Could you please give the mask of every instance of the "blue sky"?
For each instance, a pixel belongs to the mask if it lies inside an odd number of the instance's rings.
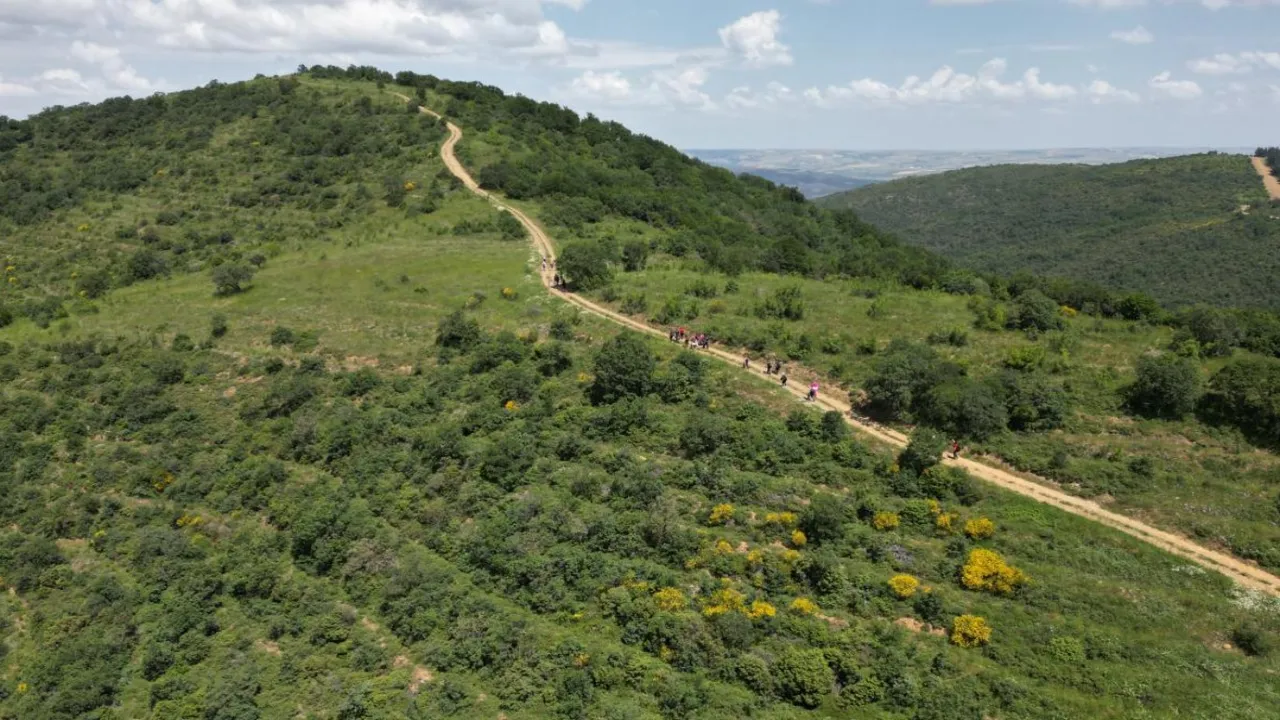
[[[681,147],[904,148],[939,149],[1146,145],[1185,146],[1247,146],[1280,142],[1280,0],[682,0],[0,0],[0,114],[23,116],[44,107],[125,94],[139,95],[290,70],[299,63],[363,63],[481,81],[611,118]]]

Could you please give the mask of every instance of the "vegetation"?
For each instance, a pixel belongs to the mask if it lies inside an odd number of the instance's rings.
[[[468,116],[495,146],[529,142],[525,118],[545,106],[477,103],[489,90],[360,68],[317,68],[299,77],[206,88],[128,106],[200,104],[205,114],[155,124],[157,153],[245,88],[262,93],[167,165],[194,167],[220,154],[261,163],[256,173],[190,177],[173,187],[165,174],[118,193],[92,189],[26,224],[13,223],[15,265],[43,278],[39,286],[11,283],[16,316],[0,336],[0,511],[0,718],[494,718],[983,717],[1263,717],[1276,702],[1278,606],[1127,537],[976,482],[937,463],[943,438],[925,429],[901,459],[861,443],[834,416],[796,407],[791,397],[696,355],[579,317],[541,292],[526,247],[510,240],[497,213],[447,180],[429,142],[352,158],[360,142],[313,159],[351,165],[329,210],[235,202],[237,183],[287,181],[296,160],[259,139],[315,122],[318,138],[347,125],[361,142],[385,125],[439,140],[439,128],[376,87],[403,80],[422,103]],[[804,328],[848,307],[828,302],[815,278],[691,273],[655,297],[697,288],[699,302],[725,302],[724,322]],[[160,237],[223,223],[235,239],[196,264],[158,245],[127,287],[109,262],[107,287],[58,271],[119,246],[78,227],[169,209]],[[1055,335],[1097,320],[1062,317],[1066,329],[974,329],[971,341],[903,350],[948,382],[978,374],[968,360],[1030,344],[1072,349]],[[976,316],[957,295],[902,289],[902,268],[880,258],[874,275],[884,294],[858,298],[858,322],[903,324],[902,297],[951,309],[950,330]],[[1051,351],[1007,370],[1051,381],[1083,406],[1099,387]],[[1207,386],[1205,406],[1235,410],[1258,356],[1196,360],[1236,371]],[[661,279],[674,260],[661,243],[597,291]],[[808,357],[878,359],[838,331],[812,333]],[[214,269],[233,262],[257,271],[240,293],[210,293]],[[917,412],[970,407],[931,386]],[[39,137],[7,149],[35,174],[54,161],[30,156]],[[259,246],[258,226],[304,228],[312,228]],[[47,125],[97,110],[85,107],[49,111]],[[1146,328],[1136,342],[1173,340],[1169,328]],[[627,241],[671,235],[646,224]],[[37,236],[68,253],[26,247]],[[576,239],[613,251],[606,235]],[[782,315],[754,311],[774,297]],[[123,126],[150,128],[146,113]],[[851,281],[830,281],[843,298]]]
[[[1173,307],[1201,302],[1226,306],[1280,309],[1280,266],[1272,249],[1280,236],[1280,229],[1256,173],[1243,156],[1212,153],[1101,166],[1015,165],[974,168],[868,186],[817,200],[819,206],[852,209],[866,220],[964,266],[983,273],[1031,272],[1097,282],[1121,292],[1144,292]]]
[[[1263,159],[1271,169],[1273,175],[1280,176],[1280,147],[1260,147],[1255,151],[1255,156]]]

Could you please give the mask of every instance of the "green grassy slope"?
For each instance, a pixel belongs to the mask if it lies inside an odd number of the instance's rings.
[[[1121,289],[1147,292],[1171,306],[1200,302],[1245,307],[1280,308],[1280,222],[1246,156],[1207,154],[1100,166],[1039,166],[1017,165],[976,168],[870,186],[820,199],[821,206],[850,208],[910,243],[936,251],[960,264],[987,272],[1028,271],[1090,280]]]
[[[17,317],[0,339],[0,719],[86,718],[804,718],[1262,717],[1280,702],[1278,656],[1264,653],[1280,626],[1280,606],[1121,535],[936,467],[917,472],[766,386],[659,342],[617,337],[614,327],[576,315],[540,290],[528,245],[502,233],[491,209],[442,179],[432,146],[407,141],[400,148],[271,155],[245,177],[193,179],[179,195],[163,176],[126,190],[91,189],[36,218],[12,218],[15,286],[6,300]],[[274,121],[306,107],[361,137],[414,116],[434,143],[437,127],[388,102],[369,74],[367,83],[306,77],[284,98],[274,78],[239,87],[269,91],[232,118],[245,144],[312,125]],[[995,551],[1030,580],[1006,594],[965,587],[959,569],[979,549]],[[673,236],[674,229],[610,216],[575,233],[583,241]],[[269,257],[243,292],[215,297],[209,275],[215,264],[245,263],[257,251]],[[878,258],[890,312],[921,312],[946,298],[897,286],[898,267]],[[498,163],[504,145],[531,144],[531,137],[490,116],[489,132],[469,152]],[[961,648],[947,637],[956,616],[981,615],[994,631],[987,645]],[[150,227],[164,210],[179,214],[152,244],[97,232],[96,226]],[[99,296],[72,299],[94,256],[111,280]],[[129,258],[152,246],[169,272],[136,278]],[[228,229],[234,240],[197,250],[184,230]],[[346,168],[318,186],[293,171],[309,162]],[[743,298],[774,289],[775,275],[739,276]],[[247,180],[278,204],[230,202]],[[908,574],[922,583],[910,598],[897,598],[887,581]],[[26,245],[35,237],[55,238],[67,252],[38,254]],[[296,226],[273,246],[258,233],[285,219]],[[990,538],[961,532],[968,519],[994,521]],[[207,151],[201,144],[163,159],[169,168]],[[441,108],[468,101],[435,88],[430,101]],[[334,206],[317,212],[304,204],[332,189]],[[206,89],[172,101],[218,105]],[[139,152],[127,142],[79,159]],[[661,267],[623,278],[666,282]],[[831,246],[819,244],[803,256],[822,262]],[[843,246],[876,259],[872,243]]]

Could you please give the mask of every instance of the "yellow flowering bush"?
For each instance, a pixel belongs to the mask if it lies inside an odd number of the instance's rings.
[[[897,513],[885,511],[875,513],[872,522],[874,528],[878,530],[885,531],[895,529],[900,526],[900,518]]]
[[[992,629],[983,617],[971,615],[962,615],[954,618],[952,632],[950,638],[953,643],[961,647],[971,648],[987,644],[992,636]]]
[[[746,613],[747,617],[753,620],[771,618],[776,615],[776,608],[770,603],[761,600],[757,600],[752,602]]]
[[[919,580],[913,576],[906,574],[899,574],[892,577],[888,582],[889,587],[898,598],[905,599],[914,595],[920,584]]]
[[[797,548],[804,547],[807,542],[807,537],[803,531],[796,529],[791,534],[791,544]]]
[[[983,590],[998,594],[1006,595],[1025,584],[1029,580],[1020,570],[1008,565],[997,552],[980,548],[971,551],[961,573],[961,581],[964,587],[973,590]]]
[[[727,541],[723,539],[716,540],[713,550],[715,555],[728,555],[733,553],[734,549],[732,545]]]
[[[1075,308],[1065,305],[1060,308],[1061,312],[1065,317],[1072,318],[1077,316],[1078,312]]]
[[[789,512],[770,512],[765,515],[765,523],[769,525],[775,525],[785,527],[789,527],[794,526],[797,520],[795,513]]]
[[[574,666],[578,668],[582,668],[587,666],[590,660],[590,653],[581,652],[583,653],[578,653],[574,656],[573,661]]]
[[[958,519],[958,515],[954,513],[941,513],[935,519],[935,527],[941,532],[949,534],[955,532],[954,522]]]
[[[411,192],[416,189],[416,185],[413,181],[409,181],[404,184],[404,190],[407,192]]]
[[[714,506],[708,519],[710,524],[726,524],[733,519],[735,508],[732,504],[724,503]]]
[[[760,549],[755,549],[747,552],[747,561],[750,565],[757,566],[763,564],[764,558],[764,554]]]
[[[804,615],[812,615],[818,612],[819,608],[816,603],[807,598],[800,597],[793,600],[789,607],[791,611]]]
[[[508,400],[504,405],[504,409],[509,412],[514,412],[518,410],[520,406],[516,401],[512,400]]]
[[[666,587],[657,591],[653,596],[654,601],[659,610],[667,612],[678,612],[686,609],[688,602],[685,596],[679,589],[672,587]]]
[[[703,615],[708,618],[732,612],[742,612],[745,608],[745,594],[729,586],[725,586],[710,595],[703,608]]]
[[[86,232],[90,229],[90,225],[86,223],[81,223],[77,228],[77,232]]]
[[[518,295],[517,291],[510,287],[503,287],[500,293],[503,298],[507,300],[513,300],[517,299]]]
[[[966,522],[964,528],[964,533],[969,537],[976,540],[990,538],[994,535],[995,527],[994,522],[985,517],[973,519]]]

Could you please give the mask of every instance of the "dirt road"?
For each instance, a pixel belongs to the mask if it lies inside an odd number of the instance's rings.
[[[1205,568],[1225,575],[1241,585],[1280,597],[1280,578],[1235,557],[1203,547],[1187,539],[1103,508],[1096,503],[1056,490],[1045,481],[1037,482],[986,464],[963,458],[953,459],[947,457],[942,461],[947,465],[962,468],[973,476],[1005,489],[1114,528]],[[442,145],[441,157],[451,173],[473,192],[488,199],[496,207],[511,213],[527,229],[538,252],[550,260],[556,258],[553,243],[542,227],[520,210],[505,203],[481,188],[457,159],[453,149],[462,136],[461,128],[447,121],[449,136]],[[615,312],[572,293],[553,288],[553,270],[541,271],[542,282],[552,294],[589,312],[642,333],[666,337],[664,331]],[[891,446],[905,447],[909,439],[899,432],[856,418],[848,404],[841,400],[820,395],[815,405],[825,409],[838,411],[854,429]],[[791,373],[795,381],[786,388],[801,399],[806,399],[809,381],[803,370]],[[707,353],[741,369],[742,357],[713,347]],[[759,367],[742,370],[766,378]],[[423,112],[438,117],[436,113],[423,108]],[[777,382],[769,375],[769,382]]]
[[[1254,168],[1262,178],[1265,187],[1271,199],[1274,200],[1280,199],[1280,179],[1273,175],[1270,168],[1266,163],[1264,159],[1256,156],[1251,158]]]

